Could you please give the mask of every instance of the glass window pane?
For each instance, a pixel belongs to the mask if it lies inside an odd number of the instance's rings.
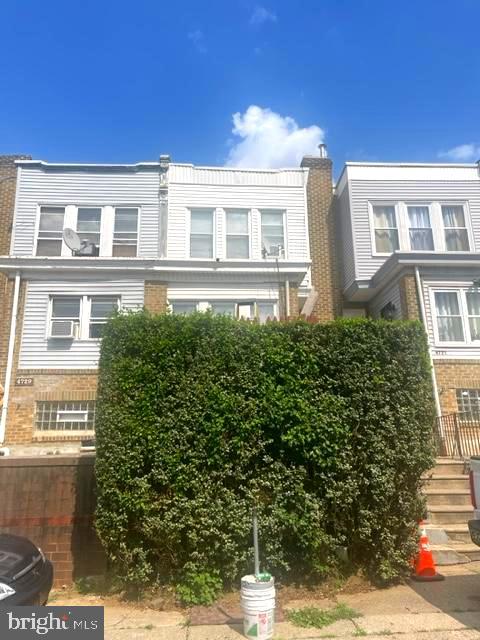
[[[51,240],[39,239],[37,242],[36,256],[60,256],[62,249],[62,240]]]
[[[235,236],[227,236],[227,258],[249,258],[249,237],[247,236],[233,237]]]
[[[480,315],[480,292],[467,292],[466,295],[468,310],[469,315]]]
[[[114,232],[136,232],[137,230],[138,210],[133,208],[116,208],[115,213]]]
[[[248,234],[248,211],[227,211],[227,233],[237,235],[244,234]]]
[[[201,235],[197,236],[191,235],[191,249],[190,253],[191,257],[208,258],[213,257],[213,240],[212,236],[206,235]]]
[[[437,315],[443,315],[447,316],[456,315],[460,315],[460,309],[459,305],[458,296],[456,292],[435,292],[435,303],[436,307]]]
[[[445,229],[445,235],[446,247],[447,251],[468,251],[469,249],[468,234],[466,229]]]
[[[78,208],[77,227],[77,231],[82,232],[100,232],[101,208]]]
[[[213,234],[213,212],[210,210],[192,210],[191,215],[191,233],[206,234]]]
[[[197,308],[197,303],[193,302],[171,302],[171,306],[173,314],[189,314],[195,312]]]
[[[374,206],[373,211],[375,227],[382,228],[396,228],[395,206]]]
[[[409,206],[408,208],[409,224],[410,228],[421,229],[419,228],[429,229],[430,225],[429,208],[426,206]]]
[[[412,249],[417,250],[433,250],[433,238],[431,229],[410,229],[410,245]]]
[[[459,205],[442,205],[442,213],[444,225],[446,227],[465,227],[465,219],[463,206]]]
[[[438,326],[439,340],[442,342],[463,342],[464,340],[462,321],[460,317],[437,317]]]
[[[281,226],[283,228],[283,211],[261,211],[261,218],[262,226],[266,226],[273,225]]]
[[[227,315],[235,318],[235,302],[224,302],[216,301],[214,302],[210,302],[210,306],[213,313],[221,315]]]
[[[137,253],[137,244],[113,244],[112,249],[112,257],[136,257]]]
[[[52,317],[57,318],[55,317],[78,319],[80,315],[80,298],[58,297],[54,297],[52,303]]]
[[[249,303],[239,303],[238,306],[238,316],[239,318],[250,319],[253,317],[253,304]]]
[[[376,229],[375,233],[376,251],[380,253],[390,253],[394,251],[399,249],[398,232],[396,229]]]
[[[480,317],[470,317],[469,320],[471,339],[472,341],[476,341],[480,340]]]
[[[257,309],[258,315],[260,322],[264,322],[268,319],[275,319],[275,307],[274,303],[266,302],[257,302]]]
[[[91,298],[91,318],[106,318],[110,316],[118,307],[118,298],[112,298]]]
[[[99,339],[101,338],[106,325],[106,323],[100,323],[96,322],[98,323],[91,323],[89,326],[89,337],[93,339]]]
[[[42,231],[63,231],[65,210],[62,208],[54,208],[42,207],[41,210],[39,229]]]

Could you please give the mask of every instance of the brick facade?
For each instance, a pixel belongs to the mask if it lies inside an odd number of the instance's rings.
[[[416,283],[414,275],[409,274],[402,277],[399,283],[400,291],[401,307],[402,319],[420,320],[421,316],[420,311]]]
[[[155,314],[165,313],[167,310],[167,284],[159,281],[145,281],[144,298],[144,305],[147,310]]]
[[[480,362],[476,361],[455,360],[435,361],[435,371],[439,393],[441,407],[442,413],[446,414],[458,411],[456,396],[456,389],[480,389]]]
[[[301,166],[309,169],[307,188],[308,225],[311,259],[312,285],[318,295],[312,315],[320,321],[329,321],[340,315],[342,310],[342,298],[338,260],[336,219],[335,218],[335,200],[333,195],[332,162],[329,158],[308,156],[303,158]]]

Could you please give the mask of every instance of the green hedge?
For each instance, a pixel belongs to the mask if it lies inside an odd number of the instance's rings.
[[[347,547],[351,562],[379,580],[389,580],[405,572],[415,547],[416,523],[422,516],[424,505],[419,493],[421,474],[432,466],[431,429],[433,413],[426,340],[421,324],[362,320],[342,320],[326,324],[299,322],[260,325],[207,314],[152,316],[145,312],[112,318],[107,327],[101,349],[97,429],[98,532],[112,562],[126,584],[141,586],[157,581],[172,581],[194,589],[195,583],[228,584],[252,569],[251,532],[251,504],[258,505],[263,565],[278,577],[315,579],[326,575],[337,562],[337,547]]]

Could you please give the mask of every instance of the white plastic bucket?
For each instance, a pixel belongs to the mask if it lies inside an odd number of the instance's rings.
[[[272,578],[267,582],[258,582],[253,574],[242,577],[241,584],[241,607],[243,612],[244,630],[245,637],[258,640],[268,640],[273,637],[274,623],[275,597],[274,579]]]

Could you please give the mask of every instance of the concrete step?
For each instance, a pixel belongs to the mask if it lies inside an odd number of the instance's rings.
[[[470,506],[471,504],[470,490],[446,489],[429,489],[424,492],[426,498],[428,507],[445,504],[449,505],[466,506],[464,505]]]
[[[433,474],[426,480],[423,488],[426,493],[431,489],[438,490],[443,489],[452,490],[456,489],[461,490],[469,490],[469,479],[467,475],[441,475]]]
[[[441,525],[428,523],[426,526],[426,530],[429,541],[433,544],[448,544],[451,542],[461,542],[470,543],[471,539],[467,523],[459,524],[449,524]]]
[[[428,506],[427,510],[428,512],[428,520],[433,524],[461,524],[466,523],[472,518],[473,510],[473,506],[469,505],[464,505],[458,506],[454,505],[442,504],[438,505]]]
[[[430,547],[435,561],[437,565],[441,566],[471,562],[480,560],[480,547],[479,547],[471,542],[467,543],[463,542],[453,542],[444,545],[436,544],[431,544]]]
[[[437,458],[435,468],[432,470],[435,475],[460,475],[464,474],[466,470],[466,466],[464,462],[465,461],[446,458]]]

